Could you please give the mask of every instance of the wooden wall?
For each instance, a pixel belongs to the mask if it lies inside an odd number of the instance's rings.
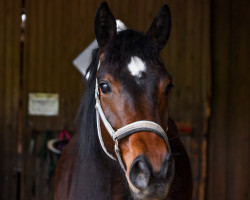
[[[16,199],[17,191],[17,149],[18,115],[19,89],[20,45],[20,15],[21,1],[17,2],[14,0],[0,0],[0,6],[1,10],[0,15],[0,139],[1,143],[0,148],[0,156],[1,160],[0,169],[0,199],[10,199],[8,200]]]
[[[213,77],[213,90],[212,113],[209,135],[209,158],[207,199],[216,200],[250,200],[250,155],[250,89],[250,69],[249,65],[250,61],[250,28],[249,24],[250,18],[250,2],[247,0],[238,1],[234,0],[229,1],[223,0],[214,0],[212,5],[213,9],[212,16],[212,55]]]

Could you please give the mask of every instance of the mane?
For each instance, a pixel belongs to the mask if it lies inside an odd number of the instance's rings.
[[[92,58],[89,66],[87,70],[88,78],[85,82],[86,87],[85,90],[78,113],[77,118],[78,135],[77,144],[81,158],[85,159],[86,160],[90,160],[96,159],[98,155],[102,154],[101,148],[99,142],[96,125],[96,121],[95,100],[95,80],[97,68],[99,60],[99,58],[98,49],[94,49],[92,53]]]

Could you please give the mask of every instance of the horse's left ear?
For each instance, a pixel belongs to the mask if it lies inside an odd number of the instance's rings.
[[[95,18],[95,31],[96,37],[99,47],[99,48],[103,48],[108,42],[110,40],[116,35],[116,21],[109,8],[107,3],[106,2],[102,2],[104,3],[101,3],[97,11]]]
[[[165,4],[161,9],[157,16],[154,19],[152,24],[147,33],[147,34],[158,47],[159,51],[160,50],[164,47],[168,40],[170,35],[171,27],[171,16],[169,7]]]

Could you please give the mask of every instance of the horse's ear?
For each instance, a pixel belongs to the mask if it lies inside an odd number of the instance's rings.
[[[107,3],[106,2],[102,2],[104,3],[101,3],[97,11],[95,18],[95,32],[97,41],[100,48],[104,47],[108,42],[111,39],[116,35],[116,23],[115,19],[110,10]]]
[[[152,24],[147,33],[147,34],[158,47],[159,51],[160,50],[164,47],[168,40],[170,35],[171,27],[171,16],[169,7],[165,4],[161,9],[157,16],[154,19]]]

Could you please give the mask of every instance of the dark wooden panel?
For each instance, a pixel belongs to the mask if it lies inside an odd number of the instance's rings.
[[[249,157],[250,137],[250,92],[249,88],[250,84],[249,74],[250,52],[250,29],[249,25],[250,15],[249,11],[250,7],[250,2],[246,0],[240,1],[233,0],[229,1],[220,0],[218,1],[213,1],[213,15],[212,26],[213,28],[212,43],[213,82],[213,97],[212,110],[211,127],[209,137],[209,152],[208,199],[219,200],[239,200],[237,199],[246,200],[250,199],[249,190],[250,177],[249,175],[250,161]]]
[[[0,199],[16,199],[17,191],[17,173],[16,169],[17,165],[17,138],[18,128],[17,130],[18,119],[19,79],[20,57],[20,29],[21,15],[20,11],[21,5],[21,1],[17,2],[13,0],[8,1],[0,0],[1,13],[0,14],[0,85],[0,135],[1,139],[0,152],[1,161],[0,170]]]
[[[228,198],[246,200],[250,198],[249,193],[250,174],[248,169],[250,168],[250,110],[250,81],[249,77],[250,71],[249,65],[250,61],[250,41],[249,37],[250,33],[250,27],[248,22],[250,21],[250,2],[246,0],[239,1],[233,0],[232,5],[231,40],[231,49],[230,58],[231,62],[229,66],[230,73],[229,82],[230,88],[228,120],[230,127],[228,130],[228,141],[227,148],[228,152],[227,159],[227,167],[228,179],[227,184],[228,190],[227,192]]]

